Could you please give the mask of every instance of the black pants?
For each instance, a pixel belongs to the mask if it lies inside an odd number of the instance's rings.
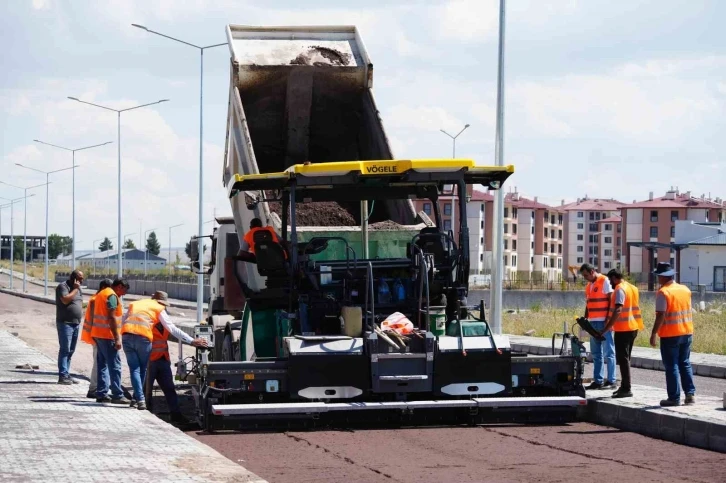
[[[621,377],[622,377],[621,390],[631,390],[631,383],[630,362],[633,345],[639,331],[635,330],[634,331],[618,332],[614,332],[614,339],[616,362],[620,367]]]

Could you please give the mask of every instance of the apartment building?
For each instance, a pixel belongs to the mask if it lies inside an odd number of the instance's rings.
[[[696,198],[689,192],[680,193],[678,189],[671,189],[660,197],[654,197],[652,191],[647,200],[630,204],[622,208],[623,244],[624,264],[628,272],[635,275],[647,272],[650,266],[647,249],[627,246],[631,242],[655,242],[665,244],[675,243],[676,223],[684,220],[698,223],[703,222],[720,223],[726,221],[726,206],[720,198],[712,199],[703,196]],[[674,266],[676,265],[675,249],[659,248],[653,251],[654,261],[669,262]]]
[[[564,204],[558,208],[564,212],[564,263],[563,272],[571,267],[578,268],[584,263],[589,263],[603,271],[604,262],[601,266],[601,261],[607,261],[610,268],[618,266],[614,256],[616,252],[614,246],[617,240],[618,223],[613,220],[619,215],[624,203],[614,199],[591,199],[586,197],[569,204]],[[604,237],[608,237],[608,247],[604,248]],[[609,250],[608,260],[604,260],[605,250]],[[606,228],[611,228],[607,232]]]
[[[599,226],[599,241],[600,239],[598,259],[600,263],[599,268],[605,273],[613,268],[620,268],[622,264],[622,218],[619,216],[610,216],[612,217],[602,219],[598,222]]]

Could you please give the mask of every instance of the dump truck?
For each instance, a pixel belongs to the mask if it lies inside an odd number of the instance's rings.
[[[210,274],[211,290],[208,313],[202,324],[193,328],[193,336],[208,338],[210,349],[198,349],[190,366],[179,367],[191,385],[200,425],[207,430],[337,422],[378,421],[402,423],[561,419],[569,419],[585,402],[582,384],[582,360],[576,354],[534,357],[513,352],[507,337],[491,333],[484,306],[468,305],[469,245],[465,198],[456,204],[458,236],[444,229],[438,200],[445,187],[456,186],[461,193],[474,184],[494,191],[501,188],[515,168],[478,166],[474,161],[454,159],[394,160],[372,93],[373,66],[356,27],[249,27],[229,25],[226,30],[232,59],[223,182],[232,207],[232,218],[220,218],[212,236],[211,265],[195,269]],[[254,260],[240,256],[241,241],[254,217],[273,228],[277,237],[264,230],[254,232]],[[430,200],[433,219],[414,210],[414,200]]]

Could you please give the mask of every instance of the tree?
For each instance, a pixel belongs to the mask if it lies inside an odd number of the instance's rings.
[[[72,238],[67,236],[63,236],[56,234],[51,234],[48,238],[48,253],[49,259],[55,259],[62,255],[67,255],[71,253],[72,249]]]
[[[146,250],[150,253],[154,255],[159,255],[161,248],[160,244],[154,231],[152,231],[149,235],[147,239],[146,246]]]
[[[111,240],[107,237],[106,236],[99,246],[99,251],[105,251],[112,250],[113,248],[113,244]]]
[[[192,259],[191,244],[191,240],[190,242],[187,242],[185,248],[185,252],[187,256],[191,261]],[[205,245],[203,245],[203,252],[206,253],[207,246]],[[196,244],[196,239],[195,242]]]
[[[134,243],[132,239],[126,239],[122,247],[124,249],[134,249],[136,248]]]
[[[19,236],[15,236],[13,243],[13,254],[14,260],[23,260],[23,251],[24,247],[23,242],[23,237]],[[26,253],[26,261],[27,259],[27,255],[29,249]]]

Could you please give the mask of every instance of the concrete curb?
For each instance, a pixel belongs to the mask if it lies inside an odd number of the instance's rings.
[[[591,422],[602,425],[609,426],[655,438],[689,446],[726,453],[726,424],[719,422],[675,412],[669,412],[658,407],[640,406],[636,404],[590,399],[582,417]]]
[[[726,367],[691,362],[694,374],[699,376],[726,379]],[[661,360],[636,356],[632,356],[631,363],[632,367],[654,370],[664,371],[664,367]],[[536,345],[512,343],[512,351],[523,352],[534,355],[552,355],[551,347],[540,346]]]

